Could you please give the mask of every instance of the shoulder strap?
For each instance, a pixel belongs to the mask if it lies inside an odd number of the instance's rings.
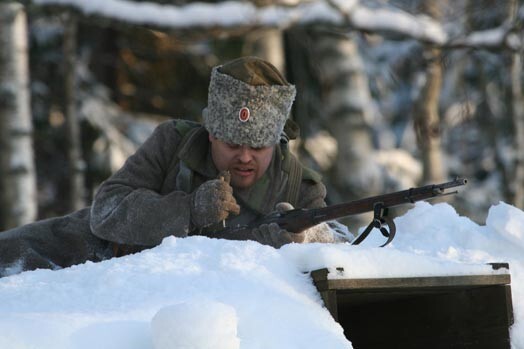
[[[299,199],[300,187],[302,180],[302,166],[295,157],[290,154],[288,155],[289,161],[288,188],[286,196],[286,201],[290,203],[295,207],[298,203]]]
[[[283,162],[282,168],[284,172],[288,173],[288,189],[286,195],[286,201],[296,207],[299,202],[300,188],[302,181],[307,180],[312,181],[316,183],[321,182],[322,176],[315,171],[302,165],[298,159],[290,152],[286,144],[280,146],[281,147]]]
[[[200,126],[202,126],[198,123],[193,121],[188,120],[184,120],[180,119],[182,120],[177,120],[176,123],[175,127],[176,129],[182,137],[185,137],[189,132],[191,130]]]
[[[176,177],[176,181],[178,189],[187,193],[190,193],[192,189],[194,173],[183,160],[179,158],[179,171]],[[180,150],[183,149],[186,144],[193,134],[192,130],[197,130],[200,124],[187,120],[178,120],[175,127],[176,129],[182,137],[182,139],[176,150],[177,157]]]
[[[186,193],[191,193],[193,182],[193,172],[187,165],[183,160],[179,160],[179,171],[176,177],[176,187],[180,190]]]

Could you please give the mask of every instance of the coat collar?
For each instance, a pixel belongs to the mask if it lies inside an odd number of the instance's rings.
[[[192,171],[196,172],[209,179],[218,177],[218,172],[212,159],[208,132],[203,126],[192,129],[186,136],[184,143],[178,153],[178,158],[186,164]]]

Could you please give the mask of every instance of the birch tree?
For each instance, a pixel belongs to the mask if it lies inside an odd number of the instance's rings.
[[[287,54],[291,55],[289,59],[291,75],[299,93],[295,102],[294,113],[302,130],[302,154],[308,154],[300,159],[310,166],[322,170],[324,176],[323,180],[328,188],[329,202],[340,202],[378,194],[383,188],[384,183],[380,167],[373,158],[374,149],[370,122],[372,101],[369,89],[369,83],[356,39],[357,33],[347,33],[316,26],[308,28],[294,28],[287,33]],[[340,220],[353,231],[369,221],[368,215],[357,215]],[[315,160],[308,163],[310,156]]]
[[[69,182],[69,206],[71,210],[77,210],[85,207],[85,186],[84,182],[85,162],[82,157],[80,127],[77,114],[76,101],[76,47],[77,25],[75,16],[70,13],[65,13],[63,17],[64,29],[64,36],[63,51],[65,75],[65,103],[68,152]]]
[[[429,47],[424,50],[424,57],[426,65],[424,82],[417,100],[415,104],[413,117],[417,141],[421,154],[423,166],[423,181],[427,183],[442,182],[446,179],[446,171],[443,159],[441,144],[440,123],[439,108],[440,92],[442,85],[443,73],[441,48]],[[441,19],[442,15],[441,8],[443,2],[434,2],[430,0],[424,0],[422,4],[422,10],[436,20]]]
[[[32,143],[32,126],[30,106],[27,31],[26,16],[23,6],[18,3],[0,3],[0,145],[0,211],[2,228],[7,229],[31,222],[36,218],[37,211],[35,170]]]
[[[516,153],[515,158],[515,166],[513,182],[514,184],[514,194],[512,202],[516,207],[524,208],[524,97],[522,89],[523,67],[522,59],[523,53],[522,48],[517,51],[512,53],[510,70],[511,78],[512,106],[512,114],[514,129],[514,144]],[[510,4],[510,20],[515,21],[518,15],[518,1],[512,0]]]
[[[354,34],[344,35],[337,35],[332,33],[317,36],[314,55],[317,59],[322,93],[321,107],[326,128],[337,141],[338,147],[336,159],[332,170],[334,183],[337,192],[344,197],[364,197],[381,190],[381,174],[376,163],[372,161],[373,144],[371,138],[370,117],[371,99],[368,81],[357,43],[353,38]]]
[[[285,59],[282,30],[269,28],[267,29],[261,29],[254,31],[247,35],[245,44],[243,50],[243,55],[255,55],[272,63],[280,72],[285,72]]]

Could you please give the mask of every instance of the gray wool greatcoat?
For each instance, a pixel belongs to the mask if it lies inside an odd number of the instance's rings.
[[[171,120],[161,124],[138,150],[126,162],[123,167],[102,184],[96,194],[91,207],[78,211],[66,216],[48,219],[0,233],[0,276],[38,268],[60,268],[88,261],[98,261],[112,257],[116,254],[128,253],[157,245],[167,236],[185,237],[189,235],[203,235],[211,237],[231,239],[255,239],[247,232],[240,236],[219,236],[212,232],[222,227],[222,223],[199,231],[192,225],[190,213],[193,191],[205,181],[217,178],[218,173],[211,158],[208,132],[198,124],[180,120]],[[326,189],[315,172],[302,167],[301,176],[290,176],[290,164],[297,163],[291,154],[279,146],[275,146],[272,162],[264,175],[251,188],[240,190],[234,189],[234,195],[241,208],[239,216],[231,215],[225,222],[226,226],[245,224],[273,211],[276,203],[290,200],[297,208],[312,208],[325,206]],[[301,177],[295,196],[290,193],[291,182]]]

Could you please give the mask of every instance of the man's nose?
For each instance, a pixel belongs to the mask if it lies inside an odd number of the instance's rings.
[[[252,160],[252,156],[250,147],[244,145],[240,147],[239,161],[246,163],[251,161]]]

